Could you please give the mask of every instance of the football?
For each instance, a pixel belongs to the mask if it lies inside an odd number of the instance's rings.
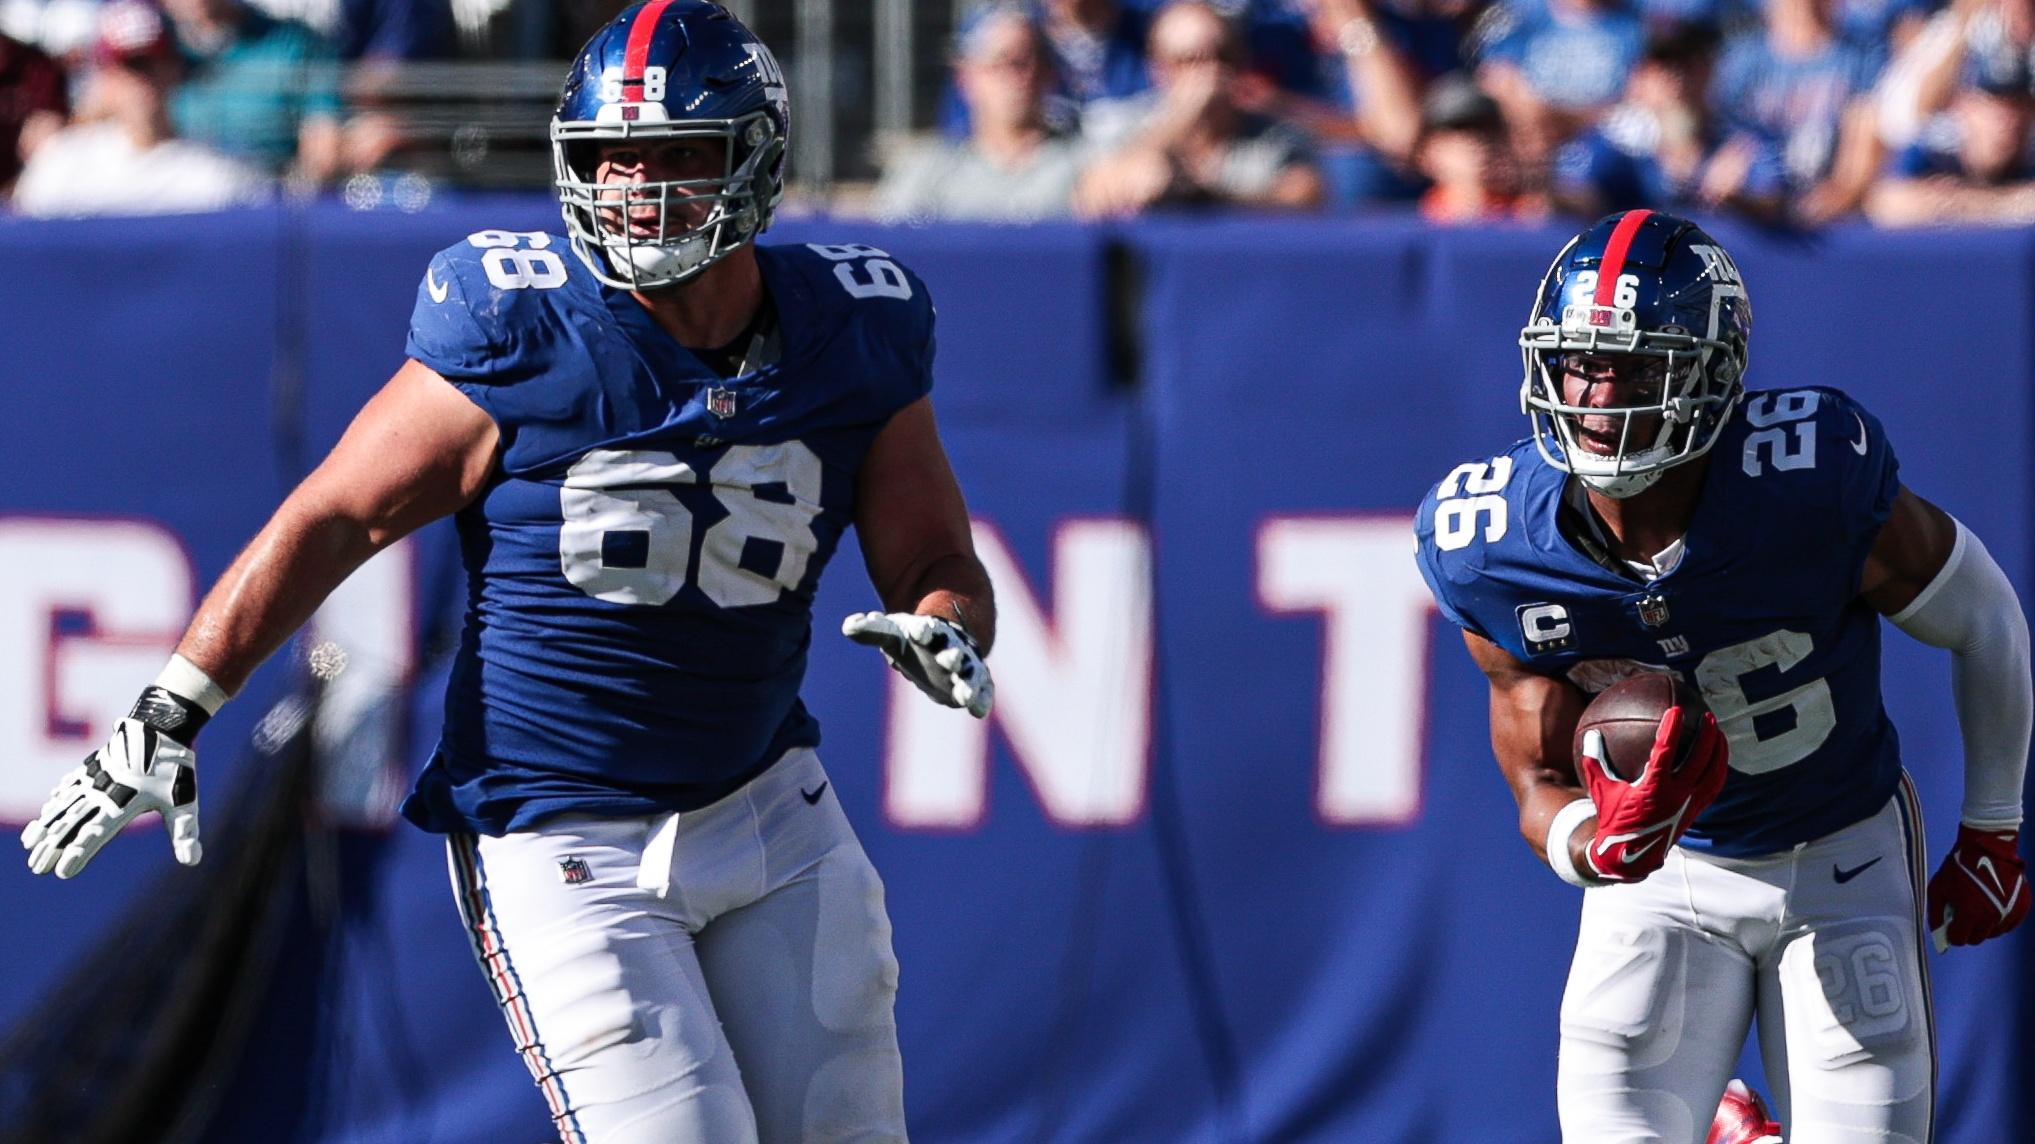
[[[1637,781],[1650,756],[1659,724],[1671,707],[1684,707],[1684,743],[1694,731],[1697,719],[1705,709],[1700,693],[1677,675],[1649,671],[1627,678],[1596,695],[1580,715],[1573,738],[1573,753],[1580,760],[1585,734],[1594,729],[1603,735],[1608,771],[1627,782]]]

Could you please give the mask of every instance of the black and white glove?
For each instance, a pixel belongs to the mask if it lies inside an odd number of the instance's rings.
[[[117,723],[109,740],[59,782],[35,819],[20,834],[32,873],[67,879],[81,871],[105,843],[141,814],[156,810],[169,830],[174,857],[185,866],[197,865],[201,857],[194,749],[189,744],[209,714],[199,705],[156,685],[145,690],[130,715]]]
[[[905,613],[866,612],[847,616],[842,625],[843,634],[855,642],[878,648],[898,671],[938,704],[964,709],[977,718],[986,718],[993,705],[994,687],[989,670],[973,638],[959,625],[938,617]]]

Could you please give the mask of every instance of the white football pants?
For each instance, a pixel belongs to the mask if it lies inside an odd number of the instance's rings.
[[[503,837],[452,835],[448,844],[454,889],[475,953],[565,1144],[713,1144],[905,1141],[902,1076],[893,1012],[897,973],[881,882],[854,835],[815,753],[800,748],[735,793],[699,811],[642,818],[561,817]]]
[[[1894,799],[1867,820],[1773,856],[1727,860],[1676,847],[1662,869],[1639,883],[1586,890],[1577,947],[1561,1008],[1558,1102],[1564,1140],[1573,1144],[1702,1144],[1755,1012],[1774,1108],[1790,1144],[1926,1144],[1931,1138],[1936,1055],[1920,914],[1926,867],[1919,805],[1905,773]]]

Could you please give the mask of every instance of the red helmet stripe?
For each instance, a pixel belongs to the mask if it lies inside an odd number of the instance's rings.
[[[1616,281],[1622,271],[1632,242],[1642,224],[1654,212],[1644,209],[1627,211],[1616,225],[1609,241],[1600,271],[1594,298],[1595,306],[1608,307],[1614,303]]]
[[[653,37],[659,20],[673,0],[654,0],[642,9],[631,26],[625,50],[623,69],[623,100],[640,102],[643,98],[643,78]]]

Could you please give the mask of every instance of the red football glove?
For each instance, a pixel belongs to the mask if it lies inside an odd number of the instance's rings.
[[[1781,1144],[1783,1128],[1772,1119],[1763,1099],[1742,1080],[1733,1079],[1727,1086],[1707,1137],[1707,1144]]]
[[[2023,862],[2017,852],[2017,831],[1987,831],[1960,824],[1956,843],[1927,887],[1927,914],[1939,953],[1948,945],[1971,945],[2009,932],[2027,916],[2030,906],[2030,891]]]
[[[1661,867],[1669,849],[1693,820],[1717,797],[1727,777],[1728,748],[1712,714],[1705,712],[1694,734],[1684,743],[1682,708],[1671,708],[1662,719],[1646,767],[1637,781],[1628,783],[1608,771],[1601,733],[1587,731],[1577,769],[1597,810],[1596,832],[1585,853],[1596,876],[1612,882],[1637,882]]]

